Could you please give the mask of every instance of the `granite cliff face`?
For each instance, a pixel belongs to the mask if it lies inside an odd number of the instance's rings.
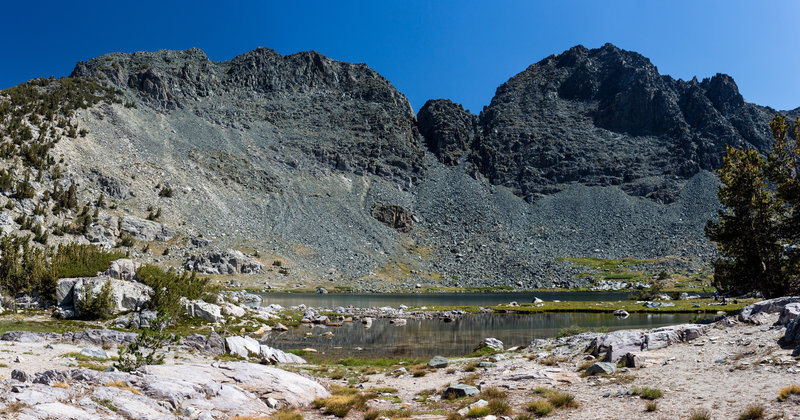
[[[608,45],[592,51],[579,46],[535,64],[499,87],[493,101],[477,117],[449,100],[431,100],[415,115],[405,97],[369,66],[334,61],[312,51],[284,56],[262,47],[224,62],[211,62],[201,50],[108,54],[76,65],[73,79],[94,80],[114,91],[115,99],[78,109],[69,119],[87,132],[52,144],[53,162],[62,160],[60,184],[77,186],[80,202],[97,206],[103,193],[112,208],[102,208],[85,234],[71,233],[60,239],[115,245],[128,232],[139,241],[130,249],[134,257],[180,266],[198,255],[230,248],[243,250],[266,266],[258,279],[290,285],[326,283],[363,290],[405,289],[419,283],[432,286],[505,285],[521,287],[585,284],[559,257],[611,257],[666,258],[670,267],[689,272],[703,265],[713,252],[701,229],[717,209],[715,177],[709,172],[719,166],[725,145],[746,145],[765,151],[770,142],[767,123],[775,111],[745,102],[731,78],[720,74],[702,81],[683,81],[660,75],[646,57]],[[7,195],[14,204],[3,219],[4,231],[24,230],[13,220],[23,213],[45,226],[61,226],[63,216],[36,213],[56,177],[45,174],[32,183],[37,192],[31,200]],[[51,81],[42,80],[36,89],[47,89]],[[67,221],[78,215],[66,212]]]

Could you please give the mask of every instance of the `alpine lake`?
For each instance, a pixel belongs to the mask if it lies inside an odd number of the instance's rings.
[[[435,317],[431,319],[408,319],[404,326],[390,323],[390,318],[374,318],[370,328],[366,328],[358,321],[342,323],[339,328],[315,324],[304,324],[284,332],[271,331],[266,338],[266,344],[284,350],[299,350],[309,348],[316,350],[315,357],[330,360],[350,357],[363,358],[426,358],[436,355],[452,357],[468,355],[484,338],[491,337],[501,340],[507,347],[529,345],[533,339],[556,337],[563,329],[595,331],[610,331],[622,329],[653,328],[690,322],[698,317],[696,313],[633,313],[624,318],[601,312],[558,312],[529,314],[497,313],[475,313],[461,315],[449,322]],[[441,307],[488,307],[516,302],[532,302],[535,297],[548,302],[630,302],[627,292],[537,292],[525,293],[493,292],[489,293],[371,294],[262,293],[263,305],[277,304],[286,308],[301,305],[308,307],[333,309],[338,307],[375,308],[408,306],[410,310]]]

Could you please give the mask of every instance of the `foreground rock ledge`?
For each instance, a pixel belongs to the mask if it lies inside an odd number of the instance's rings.
[[[330,397],[329,392],[318,383],[300,375],[273,367],[241,362],[206,365],[201,364],[146,366],[133,373],[113,372],[99,372],[87,369],[49,370],[33,374],[16,370],[12,371],[12,379],[0,381],[0,409],[20,407],[18,418],[40,419],[45,418],[80,419],[113,418],[170,419],[187,417],[196,418],[225,418],[236,415],[249,416],[269,415],[276,407],[299,407],[309,405],[314,399]]]

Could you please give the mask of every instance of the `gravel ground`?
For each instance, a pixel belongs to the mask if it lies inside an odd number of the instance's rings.
[[[689,418],[690,412],[706,409],[715,420],[735,418],[750,405],[756,404],[765,407],[765,418],[800,419],[800,399],[777,402],[777,395],[781,388],[800,383],[800,362],[791,357],[791,350],[781,349],[776,343],[783,333],[781,328],[773,328],[768,325],[754,326],[729,320],[717,324],[705,335],[691,342],[677,344],[658,350],[645,352],[647,362],[644,368],[624,368],[612,377],[581,377],[576,366],[584,361],[586,354],[579,349],[559,355],[561,361],[552,366],[527,358],[528,352],[512,353],[509,359],[497,362],[497,367],[476,370],[480,375],[476,382],[482,387],[496,387],[507,392],[507,399],[516,414],[523,413],[526,404],[536,398],[532,390],[538,387],[555,388],[573,394],[579,404],[578,408],[557,409],[547,418],[566,419],[601,418],[606,419],[650,418],[655,419]],[[370,407],[382,410],[406,407],[414,411],[422,412],[441,407],[436,403],[420,403],[413,400],[419,391],[427,389],[440,390],[472,374],[463,371],[463,367],[473,359],[452,360],[450,367],[457,368],[453,374],[440,369],[416,378],[411,375],[403,375],[396,378],[382,374],[371,376],[363,388],[389,387],[398,389],[399,402],[387,397],[370,402]],[[634,395],[616,396],[637,387],[659,388],[664,396],[656,400],[657,411],[645,412],[646,401]],[[306,419],[326,418],[314,409],[302,412]],[[361,418],[361,413],[350,412],[348,419]],[[447,410],[458,409],[456,405],[445,405]]]

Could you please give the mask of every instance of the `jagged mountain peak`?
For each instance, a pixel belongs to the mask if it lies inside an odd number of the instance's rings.
[[[534,200],[575,183],[587,185],[619,185],[630,194],[645,196],[667,203],[675,199],[684,181],[701,170],[714,170],[720,166],[725,145],[748,146],[763,151],[768,149],[771,139],[767,124],[774,110],[746,103],[732,77],[719,73],[698,83],[697,79],[687,82],[661,74],[651,61],[640,54],[606,44],[600,48],[590,49],[580,45],[537,62],[499,86],[489,106],[482,111],[474,135],[460,137],[478,138],[471,150],[449,151],[446,158],[433,146],[441,161],[452,160],[452,156],[466,156],[491,182],[509,187],[517,194],[529,200]],[[430,121],[430,111],[436,111],[438,121],[446,121],[439,127],[430,125],[423,131],[429,144],[464,144],[453,140],[453,122],[464,118],[451,105],[448,118],[442,118],[443,107],[421,110],[421,114]]]

